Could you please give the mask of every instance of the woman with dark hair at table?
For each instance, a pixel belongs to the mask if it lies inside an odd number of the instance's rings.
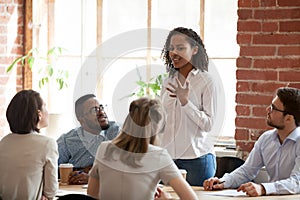
[[[55,140],[39,134],[40,129],[48,126],[48,113],[45,103],[38,92],[31,90],[22,90],[15,95],[9,104],[6,112],[6,116],[12,133],[5,136],[0,142],[0,196],[3,200],[22,199],[31,200],[40,199],[45,200],[54,198],[58,188],[57,175],[57,164],[58,156],[57,145]]]

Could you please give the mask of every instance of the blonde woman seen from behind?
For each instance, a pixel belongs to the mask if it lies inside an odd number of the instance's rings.
[[[168,194],[156,187],[161,180],[172,187],[181,199],[198,199],[196,195],[190,186],[183,178],[180,172],[165,149],[154,145],[156,136],[164,128],[164,117],[162,107],[159,101],[146,98],[141,98],[130,103],[129,113],[124,122],[121,132],[116,138],[111,141],[104,142],[99,146],[95,160],[92,168],[90,174],[87,193],[91,196],[98,199],[109,199],[113,200],[128,199],[134,200],[137,199],[168,199]]]

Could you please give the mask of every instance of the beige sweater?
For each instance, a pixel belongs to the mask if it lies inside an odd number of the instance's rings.
[[[58,188],[57,175],[57,168],[58,152],[55,140],[35,133],[28,134],[7,134],[0,142],[0,196],[4,200],[24,199],[29,200],[41,199],[42,194],[51,199],[54,198]]]

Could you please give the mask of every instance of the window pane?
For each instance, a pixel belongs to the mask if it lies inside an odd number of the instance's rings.
[[[86,55],[93,51],[96,47],[96,27],[96,6],[97,0],[56,0],[55,3],[55,42],[56,46],[60,46],[68,50],[63,53],[70,55],[79,55],[82,53]]]
[[[97,46],[97,0],[85,0],[83,6],[82,4],[83,20],[84,20],[82,34],[83,32],[83,42],[82,42],[84,55],[88,55],[92,52],[94,51]]]
[[[151,73],[150,78],[155,77],[160,74],[165,73],[165,69],[162,64],[160,60],[151,60],[151,66],[147,66],[146,58],[133,58],[132,56],[133,54],[128,55],[129,59],[125,57],[116,59],[111,65],[106,67],[103,78],[103,85],[100,86],[103,87],[103,95],[102,100],[108,105],[108,109],[107,109],[109,116],[112,116],[114,120],[123,123],[128,112],[129,104],[137,96],[130,97],[130,94],[137,92],[139,88],[137,81],[141,80],[145,82],[147,81],[147,67],[151,67]]]
[[[147,26],[147,0],[132,0],[128,1],[122,0],[103,0],[103,41],[113,37],[114,36],[123,32],[130,31],[135,29],[146,28]]]
[[[204,41],[209,57],[221,57],[223,58],[228,57],[235,58],[238,56],[239,48],[236,41],[237,29],[237,0],[206,0],[205,3],[205,10]]]
[[[224,119],[222,132],[218,135],[225,136],[229,136],[233,137],[233,136],[235,132],[235,104],[236,82],[235,76],[236,68],[236,60],[234,59],[210,59],[210,66],[214,66],[217,71],[218,71],[220,79],[219,80],[223,83],[219,83],[224,87],[225,108],[220,108],[224,110]],[[221,111],[217,111],[218,114]]]
[[[68,54],[80,54],[81,50],[81,44],[80,46],[81,40],[81,1],[79,0],[59,0],[55,2],[55,42],[56,46],[59,46],[68,49]]]
[[[200,12],[200,0],[188,0],[190,1],[182,0],[152,0],[152,27],[156,27],[164,29],[171,30],[178,26],[182,26],[193,29],[199,33],[200,27],[199,28]]]

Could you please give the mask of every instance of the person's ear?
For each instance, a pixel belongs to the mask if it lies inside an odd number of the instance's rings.
[[[84,122],[84,117],[80,116],[76,119],[78,120],[80,124],[83,124]]]
[[[289,123],[295,123],[295,120],[293,115],[289,114],[288,114],[284,117],[286,117],[286,121]]]
[[[39,121],[41,121],[42,115],[42,114],[41,110],[37,110]]]
[[[194,46],[193,49],[193,55],[196,55],[198,52],[198,46]]]

